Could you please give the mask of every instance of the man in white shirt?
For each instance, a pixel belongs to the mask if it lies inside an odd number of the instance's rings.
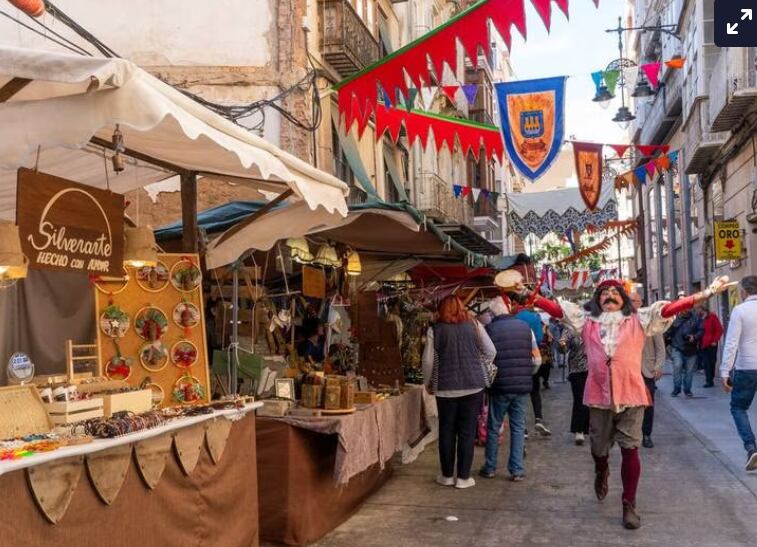
[[[730,318],[721,361],[720,374],[725,391],[731,393],[731,411],[737,430],[747,452],[746,471],[757,470],[757,446],[747,413],[757,391],[757,276],[751,275],[743,278],[740,284],[743,303],[735,307]]]

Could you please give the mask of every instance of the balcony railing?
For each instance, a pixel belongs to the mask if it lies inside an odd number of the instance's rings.
[[[319,0],[320,20],[323,28],[320,45],[322,55],[337,71],[342,77],[346,77],[377,61],[379,57],[379,45],[377,40],[355,11],[348,0]]]
[[[738,124],[757,101],[757,77],[754,66],[754,55],[751,48],[723,48],[715,65],[709,86],[709,112],[713,131],[730,131]]]
[[[729,132],[712,132],[708,114],[708,105],[706,100],[698,100],[693,109],[692,114],[685,129],[686,140],[685,149],[686,175],[699,174],[704,173],[711,160],[727,140]]]
[[[419,187],[417,208],[427,216],[445,223],[454,223],[472,225],[473,211],[468,198],[455,198],[451,183],[445,181],[435,173],[421,173],[417,181]]]

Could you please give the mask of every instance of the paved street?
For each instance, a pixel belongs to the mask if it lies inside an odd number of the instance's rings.
[[[592,488],[593,470],[588,446],[575,447],[568,433],[570,394],[568,384],[557,384],[545,394],[546,414],[555,435],[549,439],[531,438],[528,443],[527,482],[511,484],[503,474],[492,480],[479,479],[476,488],[461,491],[437,486],[432,481],[437,472],[437,453],[431,446],[415,464],[397,468],[394,478],[350,519],[318,544],[324,546],[434,545],[438,546],[477,545],[577,545],[670,546],[674,545],[731,546],[752,544],[757,530],[757,476],[747,476],[743,469],[743,453],[734,430],[728,410],[727,398],[714,390],[696,390],[698,394],[707,391],[706,398],[670,400],[669,375],[662,379],[655,433],[656,448],[642,452],[643,472],[638,501],[644,524],[640,531],[625,531],[620,524],[620,501],[619,452],[613,452],[610,496],[603,502],[596,501]],[[473,468],[478,469],[484,455],[479,448]],[[455,517],[459,520],[450,523],[446,517]],[[695,385],[703,383],[698,375]]]

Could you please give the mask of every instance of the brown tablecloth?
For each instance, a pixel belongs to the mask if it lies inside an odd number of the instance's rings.
[[[338,440],[336,434],[324,434],[293,426],[279,419],[259,417],[257,435],[258,452],[257,457],[259,483],[258,490],[260,507],[259,516],[261,540],[292,545],[305,545],[316,541],[348,519],[367,498],[387,481],[391,475],[391,462],[381,467],[377,463],[353,476],[346,485],[338,485],[334,480],[333,474],[337,453]]]
[[[346,484],[355,476],[374,465],[383,468],[386,462],[407,443],[411,443],[418,439],[422,433],[425,423],[423,408],[423,388],[419,386],[411,388],[401,395],[360,409],[354,413],[340,416],[306,417],[286,416],[275,420],[320,434],[335,435],[338,440],[333,468],[333,479],[339,484]]]
[[[113,504],[108,507],[99,499],[84,471],[67,512],[59,524],[51,525],[38,509],[27,483],[25,470],[10,472],[0,477],[0,546],[33,547],[44,545],[59,547],[86,547],[100,545],[111,547],[208,547],[249,547],[258,545],[258,516],[255,416],[251,413],[233,424],[221,461],[214,466],[207,451],[203,447],[197,466],[189,477],[183,474],[175,457],[169,454],[163,475],[154,491],[146,487],[132,458],[124,484]]]

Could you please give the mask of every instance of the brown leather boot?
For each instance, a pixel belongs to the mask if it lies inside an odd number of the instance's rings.
[[[635,504],[627,501],[623,501],[623,524],[625,528],[631,530],[640,528],[641,524],[641,520],[635,508]]]
[[[609,468],[596,472],[595,478],[595,482],[594,486],[596,495],[598,500],[603,500],[607,496],[609,488],[608,485],[609,472]]]

